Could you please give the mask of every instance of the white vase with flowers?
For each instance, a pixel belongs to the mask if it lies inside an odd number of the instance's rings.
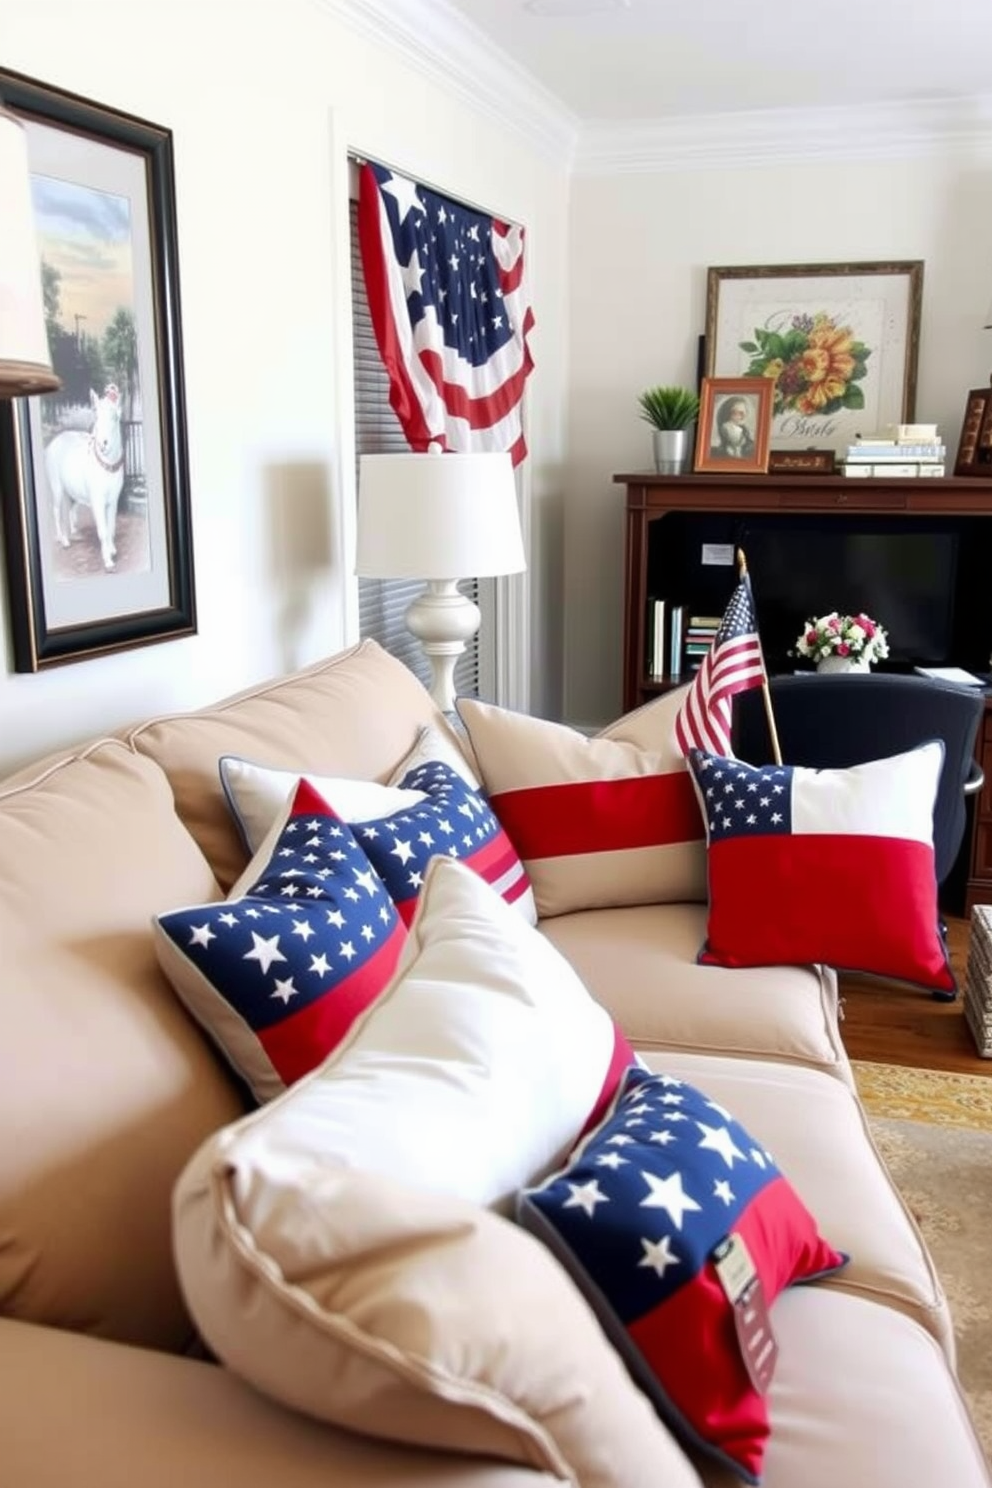
[[[792,654],[814,661],[819,672],[868,672],[873,663],[889,656],[887,632],[879,623],[864,613],[849,615],[834,611],[809,621],[795,643]]]

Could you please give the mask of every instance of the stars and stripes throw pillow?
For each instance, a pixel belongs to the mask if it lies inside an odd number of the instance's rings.
[[[707,829],[709,901],[707,940],[698,960],[729,967],[817,963],[900,979],[939,991],[954,991],[955,984],[940,928],[933,845],[933,805],[943,761],[943,743],[936,740],[899,755],[842,769],[750,765],[695,749],[688,756]]]
[[[539,915],[543,918],[596,907],[705,900],[705,846],[703,825],[684,757],[674,735],[674,723],[685,692],[682,688],[629,713],[592,739],[566,726],[468,698],[456,702],[492,807],[520,856],[532,882]]]
[[[748,1482],[758,1483],[770,1426],[764,1390],[774,1362],[774,1309],[769,1320],[762,1313],[789,1284],[814,1280],[842,1267],[848,1258],[821,1238],[815,1221],[761,1142],[699,1089],[674,1077],[633,1068],[627,1072],[612,1110],[560,1170],[541,1184],[523,1189],[518,1198],[518,1220],[553,1249],[583,1291],[634,1376],[666,1421],[691,1445],[704,1448]],[[746,1364],[731,1298],[738,1291],[744,1325],[764,1330],[754,1334],[756,1384]],[[731,1246],[746,1266],[732,1292],[726,1291],[716,1261]]]
[[[531,883],[517,852],[482,793],[472,782],[471,772],[435,730],[426,730],[387,785],[340,777],[305,776],[333,810],[349,824],[397,906],[405,923],[410,924],[429,859],[438,853],[464,861],[534,925],[537,917]],[[257,848],[298,777],[287,771],[270,769],[233,756],[225,756],[218,762],[223,788],[247,844]]]
[[[270,835],[227,900],[177,909],[157,916],[152,923],[159,962],[186,1007],[212,1037],[261,1103],[272,1098],[320,1063],[391,979],[407,932],[388,893],[352,833],[308,782],[300,781]]]

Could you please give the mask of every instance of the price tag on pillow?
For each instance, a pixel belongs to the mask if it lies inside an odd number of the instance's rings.
[[[767,1392],[773,1376],[778,1353],[778,1346],[771,1326],[769,1311],[757,1271],[743,1238],[739,1234],[733,1233],[721,1241],[714,1249],[711,1256],[722,1287],[733,1309],[736,1332],[744,1363],[753,1387],[762,1394]]]

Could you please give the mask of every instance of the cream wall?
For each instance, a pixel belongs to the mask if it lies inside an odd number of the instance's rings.
[[[644,387],[673,381],[694,385],[698,335],[704,330],[707,265],[922,259],[925,263],[916,416],[939,423],[954,456],[968,388],[987,385],[992,361],[992,333],[980,329],[992,295],[992,139],[984,147],[918,159],[829,163],[579,177],[573,182],[570,275],[569,421],[565,544],[565,717],[590,727],[614,718],[621,706],[623,487],[612,483],[613,473],[651,469],[650,429],[637,415],[636,395]]]
[[[6,593],[0,594],[0,635],[8,658],[0,680],[0,770],[159,710],[188,707],[327,654],[354,640],[354,585],[350,575],[354,502],[346,150],[356,147],[527,226],[531,296],[538,310],[532,345],[537,368],[529,383],[528,540],[534,711],[558,711],[560,684],[561,544],[560,476],[563,456],[566,319],[567,174],[563,166],[444,85],[342,23],[331,0],[30,0],[0,0],[0,65],[166,126],[174,135],[191,493],[199,629],[197,636],[25,675],[12,672]]]

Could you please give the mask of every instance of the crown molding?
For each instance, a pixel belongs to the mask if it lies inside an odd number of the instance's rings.
[[[805,109],[790,108],[680,116],[628,123],[596,122],[584,123],[445,0],[310,0],[314,6],[377,44],[393,49],[409,65],[506,129],[513,131],[563,169],[582,176],[857,161],[935,157],[955,152],[988,153],[992,148],[992,94]]]
[[[559,100],[496,47],[489,38],[443,0],[311,0],[316,7],[377,44],[392,48],[403,60],[506,129],[519,134],[558,165],[570,169],[580,132],[580,122]]]
[[[605,123],[587,126],[581,133],[573,164],[575,175],[664,172],[703,169],[934,157],[960,151],[984,154],[992,150],[992,94],[956,99],[938,99],[813,109],[781,109],[689,116],[619,125]]]

